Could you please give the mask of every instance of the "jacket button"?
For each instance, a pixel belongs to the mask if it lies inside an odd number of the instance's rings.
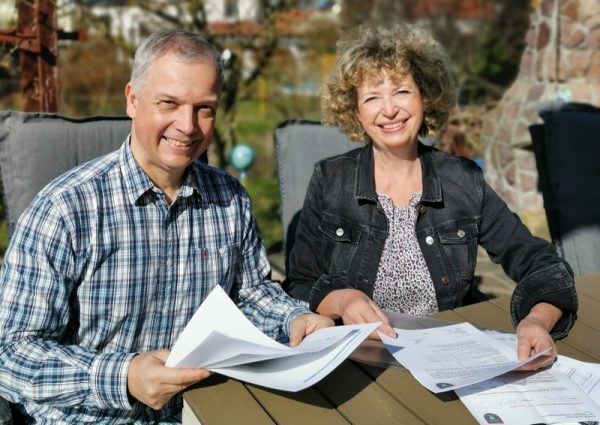
[[[427,210],[427,207],[424,205],[420,205],[420,206],[419,210],[421,214],[425,214]]]
[[[339,228],[336,230],[336,234],[339,238],[340,237],[344,235],[344,231],[343,228]]]
[[[441,279],[442,283],[445,284],[445,285],[449,283],[449,279],[447,275],[443,275]]]
[[[463,238],[465,235],[465,234],[464,230],[460,229],[457,231],[457,235],[459,238]]]
[[[433,237],[431,236],[427,236],[425,240],[425,242],[429,245],[433,245],[434,241]]]

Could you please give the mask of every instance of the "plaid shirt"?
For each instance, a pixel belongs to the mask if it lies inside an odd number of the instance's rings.
[[[164,423],[180,423],[181,397],[177,396],[158,412],[127,398],[127,368],[135,353],[170,347],[212,288],[221,284],[250,320],[265,333],[279,340],[287,340],[290,322],[296,316],[308,311],[302,304],[289,298],[277,284],[267,280],[270,272],[264,247],[252,214],[248,195],[237,181],[223,172],[196,161],[189,167],[175,201],[170,205],[137,164],[126,141],[120,150],[76,168],[57,179],[40,192],[22,216],[5,257],[0,284],[0,396],[22,404],[21,408],[41,423]]]

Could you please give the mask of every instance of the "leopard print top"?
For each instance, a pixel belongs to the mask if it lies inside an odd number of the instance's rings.
[[[386,195],[378,193],[378,199],[381,206],[388,219],[389,230],[380,261],[372,298],[382,309],[414,315],[422,316],[438,312],[438,305],[433,283],[415,233],[415,225],[421,192],[412,195],[407,206],[401,208],[394,206],[391,198]]]

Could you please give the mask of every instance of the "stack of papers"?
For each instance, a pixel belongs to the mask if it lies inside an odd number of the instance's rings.
[[[542,352],[520,361],[516,357],[516,335],[492,331],[482,331],[466,323],[422,329],[395,329],[398,337],[390,338],[380,333],[381,340],[394,358],[411,372],[420,383],[434,393],[453,390],[481,425],[498,424],[600,422],[600,365],[580,362],[560,355],[553,367],[539,372],[510,372],[546,353]],[[200,367],[240,380],[271,388],[289,391],[299,391],[316,383],[328,374],[352,353],[381,323],[325,328],[308,335],[299,346],[293,348],[275,341],[263,334],[242,314],[221,287],[217,286],[198,309],[174,345],[166,363],[170,367]]]
[[[468,323],[437,328],[413,330],[394,329],[398,335],[394,340],[380,333],[382,340],[397,361],[409,370],[418,381],[435,394],[453,389],[478,422],[483,425],[495,423],[513,424],[599,422],[600,418],[600,365],[584,363],[561,356],[552,368],[538,372],[510,372],[546,352],[542,352],[521,361],[516,359],[516,336],[493,331],[483,332]]]
[[[240,380],[271,388],[289,391],[298,391],[310,386],[322,379],[336,367],[372,332],[382,323],[332,327],[319,330],[307,336],[300,345],[293,348],[275,341],[258,330],[239,310],[219,285],[209,295],[198,309],[173,346],[166,363],[167,367],[193,367],[204,368]]]

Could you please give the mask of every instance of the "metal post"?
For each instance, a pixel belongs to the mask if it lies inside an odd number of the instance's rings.
[[[58,46],[58,36],[56,3],[52,0],[29,0],[18,2],[18,20],[17,33],[27,37],[32,37],[33,42],[30,48],[20,48],[21,86],[25,102],[24,111],[37,111],[58,112],[58,70],[57,66]]]

